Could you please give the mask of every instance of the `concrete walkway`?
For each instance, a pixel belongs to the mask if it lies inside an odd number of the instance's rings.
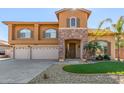
[[[42,72],[52,65],[53,64],[57,63],[54,61],[37,60],[3,60],[5,61],[0,61],[0,83],[26,83]]]
[[[6,60],[10,60],[12,58],[0,58],[0,61]]]

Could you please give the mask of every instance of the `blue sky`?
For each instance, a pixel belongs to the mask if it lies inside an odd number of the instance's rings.
[[[6,25],[2,23],[1,22],[4,21],[42,21],[40,22],[49,21],[57,21],[56,14],[55,16],[55,11],[59,10],[59,8],[0,8],[0,34],[0,39],[7,40],[8,40],[8,29]],[[89,18],[88,23],[88,27],[91,28],[97,28],[99,23],[100,23],[100,21],[106,18],[111,18],[113,21],[114,24],[118,19],[120,16],[124,16],[124,9],[118,8],[90,8],[88,9],[92,11],[92,12]]]

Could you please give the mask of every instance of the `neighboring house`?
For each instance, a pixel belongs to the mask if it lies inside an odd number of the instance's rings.
[[[7,25],[8,25],[9,33],[9,43],[12,47],[12,54],[13,58],[18,59],[59,59],[59,61],[63,61],[66,59],[70,59],[74,58],[74,59],[78,58],[83,59],[84,55],[83,47],[87,42],[94,41],[94,34],[93,34],[96,30],[97,29],[92,29],[87,27],[88,18],[90,17],[91,11],[84,9],[75,9],[68,8],[70,9],[64,9],[60,10],[55,13],[58,19],[58,21],[56,22],[14,22],[10,21],[2,22]],[[115,42],[114,33],[110,31],[107,32],[110,34],[106,34],[103,36],[98,38],[98,40],[104,48],[106,48],[105,52],[110,55],[112,59],[115,59]]]
[[[9,45],[7,41],[1,40],[0,41],[0,57],[6,57],[10,54],[8,54]]]

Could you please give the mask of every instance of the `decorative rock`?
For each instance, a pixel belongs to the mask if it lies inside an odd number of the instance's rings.
[[[79,74],[66,72],[63,70],[63,66],[68,64],[64,64],[60,63],[58,64],[56,64],[52,66],[45,71],[40,74],[30,81],[29,83],[52,83],[52,84],[59,83],[68,83],[66,84],[77,83],[75,84],[80,83],[95,84],[114,84],[123,83],[124,85],[124,75],[120,75],[106,74]],[[42,77],[43,77],[44,73],[48,73],[46,74],[50,77],[49,78],[44,80]]]
[[[61,56],[64,60],[65,54],[64,56],[65,52],[64,54],[65,45],[64,44],[65,40],[70,39],[76,39],[81,40],[82,47],[84,45],[87,40],[88,42],[88,31],[87,30],[82,28],[80,29],[68,29],[64,28],[66,29],[59,29],[58,33],[59,37],[59,58],[61,58]],[[82,53],[82,57],[81,60],[83,57],[83,50]]]

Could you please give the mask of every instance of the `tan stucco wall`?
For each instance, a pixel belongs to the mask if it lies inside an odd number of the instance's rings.
[[[18,39],[18,34],[21,29],[26,29],[24,28],[29,29],[30,29],[34,35],[34,25],[32,24],[26,24],[28,25],[22,24],[20,25],[16,24],[18,25],[13,25],[13,35],[14,33],[13,38],[14,40],[18,40],[19,38]],[[33,37],[34,39],[34,36]]]
[[[58,24],[42,24],[44,25],[38,24],[15,24],[17,25],[13,24],[10,24],[9,27],[9,44],[27,44],[25,45],[30,44],[28,45],[34,44],[38,44],[51,45],[49,44],[53,45],[57,45],[58,43],[58,39],[47,39],[43,38],[43,32],[48,29],[51,28],[56,29],[58,32]],[[32,32],[32,38],[30,39],[22,39],[18,38],[18,31],[22,29],[25,29],[23,28],[27,28],[31,30]]]
[[[111,58],[114,59],[115,59],[115,37],[113,36],[101,36],[103,37],[98,37],[97,40],[101,40],[110,42],[111,48],[110,46],[111,50]],[[94,40],[94,36],[88,36],[88,42],[93,41]]]
[[[79,10],[68,10],[70,11],[66,11],[59,13],[59,28],[66,28],[67,26],[66,19],[72,17],[76,17],[80,19],[80,27],[82,28],[86,28],[87,27],[87,23],[88,15],[87,13]]]
[[[47,25],[43,24],[45,25],[39,25],[39,33],[40,31],[39,36],[41,41],[41,39],[44,40],[43,35],[44,31],[46,31],[48,29],[56,29],[58,32],[58,25],[50,25],[52,24]]]

